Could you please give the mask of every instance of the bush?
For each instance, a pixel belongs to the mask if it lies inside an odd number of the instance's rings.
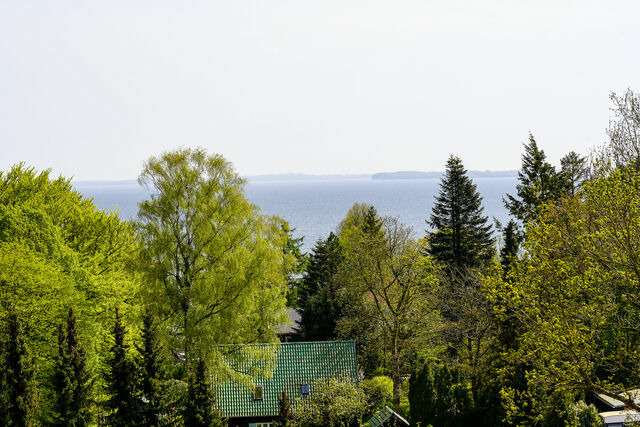
[[[366,418],[372,415],[384,407],[385,405],[392,406],[393,383],[392,379],[386,376],[377,376],[371,379],[367,379],[360,382],[360,388],[364,393],[366,397],[367,407],[367,414]]]

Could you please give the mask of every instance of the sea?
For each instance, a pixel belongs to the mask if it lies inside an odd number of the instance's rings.
[[[430,229],[426,221],[430,216],[435,196],[439,193],[440,178],[418,179],[381,179],[359,178],[355,179],[281,180],[249,180],[246,189],[246,197],[266,214],[283,217],[294,230],[294,236],[303,237],[303,249],[308,252],[318,239],[326,238],[330,232],[335,231],[353,203],[362,202],[373,204],[380,215],[397,217],[402,223],[413,228],[415,237],[424,236]],[[139,202],[149,197],[149,192],[134,181],[86,181],[74,183],[75,188],[85,196],[92,198],[98,208],[107,211],[117,210],[123,219],[132,220],[136,219]],[[515,176],[504,177],[481,177],[472,179],[483,199],[484,213],[493,225],[495,219],[503,223],[509,218],[502,199],[506,194],[514,194],[517,181]]]

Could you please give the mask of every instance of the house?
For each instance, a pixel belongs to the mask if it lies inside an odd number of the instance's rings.
[[[383,408],[368,420],[365,425],[372,427],[409,427],[409,422],[404,418],[387,406]]]
[[[217,389],[217,404],[223,415],[229,419],[229,427],[264,427],[271,426],[279,412],[278,396],[285,390],[293,402],[298,398],[302,399],[312,396],[316,383],[332,378],[347,378],[357,382],[357,371],[355,341],[333,341],[331,342],[288,342],[277,344],[254,344],[245,346],[244,351],[271,349],[276,352],[274,369],[271,376],[253,378],[253,388],[229,380]],[[249,372],[251,367],[236,366],[235,370]],[[253,363],[247,359],[247,364]]]
[[[640,415],[637,411],[629,410],[620,410],[616,411],[611,411],[599,413],[600,417],[604,419],[604,427],[625,427],[639,425],[640,423]]]

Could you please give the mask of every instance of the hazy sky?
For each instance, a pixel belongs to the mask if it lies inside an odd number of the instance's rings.
[[[19,161],[79,179],[135,179],[147,157],[181,146],[201,146],[224,155],[244,175],[293,172],[316,173],[366,173],[401,170],[441,170],[450,152],[461,156],[467,169],[517,169],[529,130],[554,162],[571,149],[583,153],[603,142],[610,114],[609,91],[640,90],[640,1],[499,1],[495,0],[351,1],[347,0],[179,1],[57,1],[0,0],[0,171]]]

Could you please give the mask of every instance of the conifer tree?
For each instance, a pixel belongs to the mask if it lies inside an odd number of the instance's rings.
[[[506,275],[513,261],[517,256],[521,239],[520,232],[517,224],[512,218],[502,230],[503,238],[503,245],[500,251],[500,261],[504,274]]]
[[[85,348],[78,341],[77,321],[73,309],[69,308],[66,328],[60,323],[58,331],[58,352],[54,374],[55,397],[54,406],[53,424],[60,426],[78,426],[87,425],[91,420],[90,406],[91,390],[92,383],[87,365],[87,360]]]
[[[433,418],[435,411],[435,403],[436,397],[435,393],[434,374],[430,363],[424,363],[413,372],[409,380],[409,391],[408,396],[411,412],[410,411],[412,425],[418,425],[418,423],[425,426],[433,422]]]
[[[529,143],[525,145],[525,152],[522,157],[522,167],[518,174],[519,183],[516,187],[517,196],[508,195],[502,200],[512,216],[525,223],[536,219],[538,207],[547,202],[556,200],[562,195],[563,183],[560,175],[556,173],[555,167],[548,163],[544,151],[539,148],[532,134],[529,134]]]
[[[220,415],[214,407],[214,398],[211,386],[207,378],[207,368],[204,360],[201,355],[196,361],[194,369],[189,378],[188,391],[188,396],[183,417],[185,425],[193,427],[222,427],[224,424]]]
[[[112,331],[114,339],[114,344],[111,349],[112,357],[107,361],[108,367],[108,371],[106,376],[107,384],[107,390],[110,396],[106,406],[112,411],[109,416],[110,424],[116,426],[127,426],[137,424],[140,420],[140,409],[137,394],[136,379],[134,366],[128,357],[127,352],[128,345],[125,342],[126,330],[122,322],[122,318],[118,306],[115,309],[115,321]]]
[[[32,426],[35,420],[38,402],[38,392],[34,373],[27,350],[21,324],[17,313],[14,309],[9,315],[8,322],[8,338],[6,344],[3,367],[5,371],[6,403],[6,412],[8,425],[21,426]]]
[[[343,259],[342,253],[338,237],[331,232],[327,239],[316,242],[311,254],[307,268],[302,280],[298,295],[298,305],[301,309],[300,331],[306,340],[327,340],[336,337],[336,326],[341,314],[337,284],[335,282],[334,277]]]
[[[428,253],[449,268],[450,272],[457,273],[462,272],[468,268],[478,267],[488,262],[494,254],[493,241],[491,230],[487,217],[483,215],[482,199],[477,190],[476,186],[467,175],[460,159],[451,155],[447,162],[445,175],[441,181],[439,194],[436,198],[430,219],[428,223],[434,230],[429,236],[430,247]]]
[[[561,164],[560,179],[564,194],[567,196],[575,196],[581,186],[586,179],[588,174],[588,170],[586,162],[586,158],[582,157],[572,150],[561,159]]]
[[[165,358],[162,346],[159,341],[157,325],[153,314],[148,310],[143,316],[142,341],[142,345],[138,347],[139,357],[139,367],[141,380],[142,406],[142,416],[144,425],[149,426],[159,426],[161,418],[165,410],[165,395],[163,386],[166,379]]]

